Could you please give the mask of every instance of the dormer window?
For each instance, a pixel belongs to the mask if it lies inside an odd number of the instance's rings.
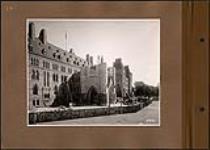
[[[33,51],[33,47],[30,43],[28,46],[29,51]]]
[[[41,50],[42,54],[45,54],[46,52],[44,48]]]

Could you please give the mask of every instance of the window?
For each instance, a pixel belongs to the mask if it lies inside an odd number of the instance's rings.
[[[52,64],[53,71],[54,70],[58,70],[58,65],[56,64]]]
[[[33,106],[36,106],[36,103],[35,102],[37,101],[33,100]]]
[[[43,61],[43,67],[49,69],[50,69],[50,63],[45,61]]]
[[[39,66],[39,61],[40,60],[36,59],[36,66]]]
[[[33,46],[32,45],[28,45],[28,47],[29,51],[33,51]]]
[[[32,74],[31,78],[34,79],[35,79],[35,70],[32,70]]]
[[[37,69],[36,74],[36,79],[39,80],[39,71]]]
[[[31,57],[31,65],[38,66],[39,66],[39,60],[35,58]]]
[[[44,48],[41,50],[42,54],[46,54],[46,52]]]
[[[50,74],[51,73],[47,72],[47,85],[49,88],[50,84]]]
[[[43,83],[45,87],[46,85],[46,71],[44,71],[43,74],[44,78],[43,79]]]
[[[64,72],[66,71],[66,68],[63,66],[61,66],[61,71]]]
[[[34,95],[38,95],[38,87],[36,83],[33,87],[33,93]]]
[[[53,81],[55,82],[56,81],[55,76],[55,74],[53,74]]]
[[[67,81],[67,76],[61,75],[61,82],[63,82]]]
[[[69,58],[66,58],[66,61],[69,62]]]
[[[49,94],[44,94],[44,98],[50,98],[50,94],[48,93]]]
[[[37,106],[39,106],[40,102],[39,104],[39,100],[37,100]]]

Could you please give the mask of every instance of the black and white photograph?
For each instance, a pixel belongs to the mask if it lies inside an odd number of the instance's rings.
[[[160,126],[161,122],[160,105],[161,101],[160,66],[160,18],[128,19],[74,19],[28,18],[26,21],[26,37],[27,77],[27,125],[30,126]]]

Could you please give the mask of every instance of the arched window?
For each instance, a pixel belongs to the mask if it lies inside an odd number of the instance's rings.
[[[35,79],[35,70],[32,70],[32,73],[31,78],[34,79]]]
[[[34,95],[38,95],[38,87],[36,83],[33,87],[33,93]]]
[[[36,59],[36,66],[39,66],[39,61],[40,60]]]

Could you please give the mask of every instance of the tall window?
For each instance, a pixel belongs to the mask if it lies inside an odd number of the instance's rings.
[[[31,78],[34,79],[35,79],[35,70],[33,68]]]
[[[33,100],[33,106],[36,106],[36,103],[35,102],[37,101]]]
[[[37,69],[36,74],[36,79],[39,80],[39,71]]]
[[[46,71],[44,71],[43,74],[44,78],[43,79],[44,86],[46,86]]]
[[[47,85],[49,88],[50,84],[50,74],[51,73],[47,72]]]
[[[50,63],[49,62],[43,61],[43,68],[51,69],[50,68]]]
[[[38,66],[39,66],[39,60],[36,58],[31,57],[31,65]]]
[[[38,95],[38,85],[36,83],[33,87],[33,93],[34,95]]]

